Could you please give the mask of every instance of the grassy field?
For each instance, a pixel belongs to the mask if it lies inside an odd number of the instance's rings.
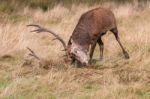
[[[40,9],[33,9],[26,7],[14,14],[10,14],[1,12],[0,21],[0,99],[150,99],[150,17],[150,4],[148,3],[144,7],[140,8],[134,5],[128,3],[123,5],[117,5],[113,3],[106,3],[99,5],[88,6],[84,4],[72,5],[69,9],[60,4],[55,6],[54,8],[47,11],[46,12]],[[112,33],[108,32],[103,38],[105,46],[104,53],[104,61],[98,61],[94,64],[85,68],[76,68],[73,66],[64,63],[62,57],[61,57],[64,53],[60,50],[63,48],[60,43],[56,41],[52,41],[53,37],[45,33],[41,34],[30,33],[29,31],[34,28],[27,28],[26,25],[32,23],[39,24],[52,30],[58,33],[67,42],[82,13],[83,13],[89,10],[100,6],[104,7],[109,8],[113,11],[116,17],[119,31],[119,35],[123,44],[126,48],[130,55],[130,59],[126,61],[123,57],[121,50]],[[35,51],[38,56],[42,58],[42,62],[41,63],[32,57],[28,55],[29,51],[25,47],[29,47]],[[94,59],[99,59],[99,50],[98,45],[94,55]]]

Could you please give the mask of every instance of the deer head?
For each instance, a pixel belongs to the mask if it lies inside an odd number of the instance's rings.
[[[69,45],[68,43],[67,50],[67,54],[68,52],[70,59],[71,57],[72,62],[75,60],[81,64],[83,65],[87,65],[88,64],[87,57],[87,50],[82,47],[82,46],[75,42],[71,39],[71,41]]]
[[[42,33],[40,32],[46,32],[51,34],[55,37],[54,40],[56,40],[60,41],[64,48],[65,54],[67,55],[65,55],[67,59],[67,60],[71,61],[72,64],[74,61],[78,61],[79,63],[83,65],[87,65],[88,64],[87,57],[87,52],[84,48],[83,50],[83,47],[78,44],[71,39],[70,38],[69,42],[67,46],[66,44],[62,38],[54,32],[38,25],[32,24],[26,26],[30,26],[38,28],[30,32]]]

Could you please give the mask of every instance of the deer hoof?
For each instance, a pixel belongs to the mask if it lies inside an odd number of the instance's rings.
[[[130,58],[128,53],[126,52],[124,53],[125,59],[129,59]]]
[[[100,57],[99,61],[103,61],[103,57]]]
[[[93,63],[91,59],[90,59],[88,63],[91,65],[93,64],[91,63]]]

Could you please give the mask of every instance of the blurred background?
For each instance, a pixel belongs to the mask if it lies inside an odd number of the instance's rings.
[[[60,4],[66,7],[70,7],[71,5],[86,4],[90,6],[97,4],[100,4],[108,2],[110,3],[111,2],[119,4],[124,4],[129,3],[137,6],[138,7],[143,8],[146,3],[147,5],[148,0],[0,0],[0,12],[6,13],[10,13],[19,11],[23,10],[24,7],[28,7],[34,9],[39,8],[43,10],[43,11],[47,11],[47,10],[52,8],[57,5]]]

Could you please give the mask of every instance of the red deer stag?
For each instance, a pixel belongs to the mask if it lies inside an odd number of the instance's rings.
[[[115,16],[114,16],[113,12],[108,9],[102,8],[96,8],[85,13],[81,16],[68,42],[68,45],[66,45],[66,44],[62,38],[52,31],[44,28],[38,25],[33,24],[27,25],[37,27],[37,29],[30,32],[36,32],[38,33],[43,32],[47,32],[51,34],[57,38],[62,44],[65,50],[66,54],[69,60],[70,58],[73,64],[76,60],[77,61],[83,65],[87,65],[88,63],[87,53],[89,49],[90,44],[91,45],[90,54],[89,53],[90,58],[89,62],[91,63],[92,61],[93,53],[97,42],[99,44],[100,50],[100,59],[103,59],[103,53],[104,45],[101,38],[107,31],[111,31],[115,36],[115,37],[119,44],[122,49],[124,56],[127,59],[129,59],[129,55],[122,45],[119,38],[118,33]]]

